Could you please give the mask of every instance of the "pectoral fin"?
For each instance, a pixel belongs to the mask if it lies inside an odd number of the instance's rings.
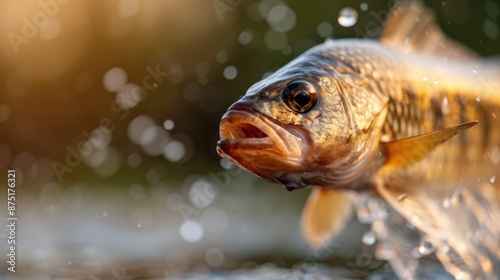
[[[302,214],[301,225],[303,234],[308,243],[315,248],[321,247],[323,245],[336,238],[350,218],[352,213],[352,208],[351,201],[346,191],[333,190],[318,188],[312,190]]]
[[[479,121],[473,121],[446,128],[441,130],[434,132],[384,143],[381,144],[386,157],[385,167],[404,167],[409,166],[421,160],[436,147],[461,132],[477,124]]]

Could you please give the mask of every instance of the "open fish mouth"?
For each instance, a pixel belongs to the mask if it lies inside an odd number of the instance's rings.
[[[220,139],[217,144],[217,150],[220,155],[224,157],[228,156],[234,158],[235,154],[240,152],[245,153],[251,153],[255,155],[262,153],[272,153],[282,156],[296,157],[301,155],[300,139],[286,130],[264,115],[255,111],[244,108],[235,107],[225,113],[221,120],[220,127]]]

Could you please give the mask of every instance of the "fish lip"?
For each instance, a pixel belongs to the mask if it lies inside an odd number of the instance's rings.
[[[301,151],[300,139],[288,131],[283,126],[264,114],[252,109],[244,107],[238,107],[232,106],[223,116],[220,125],[220,139],[217,143],[217,151],[222,157],[231,156],[231,150],[237,149],[249,151],[259,150],[274,153],[278,155],[292,157],[300,157]],[[241,137],[241,126],[246,125],[253,127],[264,134],[259,137]]]

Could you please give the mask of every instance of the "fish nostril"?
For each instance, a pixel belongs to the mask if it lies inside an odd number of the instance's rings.
[[[260,91],[262,92],[259,92],[257,97],[259,101],[260,100],[265,99],[269,96],[269,92],[265,91]]]

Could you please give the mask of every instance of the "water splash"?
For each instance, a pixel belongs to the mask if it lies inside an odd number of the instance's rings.
[[[419,202],[411,204],[413,216],[403,217],[375,193],[360,193],[354,201],[359,222],[371,224],[371,229],[362,238],[363,244],[370,246],[376,244],[375,256],[379,259],[388,261],[397,275],[401,278],[406,279],[414,278],[419,279],[423,277],[424,266],[428,266],[428,261],[436,257],[450,274],[457,279],[494,279],[500,275],[500,251],[499,247],[500,235],[500,210],[498,203],[499,194],[494,185],[487,183],[476,183],[470,186],[441,187],[453,191],[447,193],[435,194],[431,197],[425,191],[408,194],[403,201],[397,201],[403,203]],[[424,205],[427,210],[415,209],[420,205]],[[431,217],[423,217],[424,213],[432,213]]]

